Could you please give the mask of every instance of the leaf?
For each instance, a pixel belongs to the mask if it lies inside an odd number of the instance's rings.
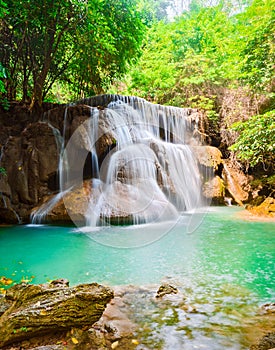
[[[12,284],[13,282],[13,280],[9,278],[7,278],[3,276],[3,277],[0,278],[0,284],[5,285],[7,286]]]
[[[71,339],[73,343],[74,345],[75,343],[75,345],[79,343],[79,341],[74,337],[71,338]]]

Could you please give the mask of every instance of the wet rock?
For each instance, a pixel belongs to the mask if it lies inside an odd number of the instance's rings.
[[[131,103],[130,111],[136,113],[139,108],[145,111],[142,104],[146,101],[138,98],[114,95],[102,95],[80,101],[72,105],[46,105],[44,109],[44,114],[33,114],[24,106],[17,105],[11,108],[12,112],[8,115],[0,115],[0,119],[4,124],[6,133],[0,133],[0,143],[3,148],[3,156],[0,164],[7,170],[7,176],[2,185],[0,180],[0,189],[8,205],[0,200],[0,208],[9,208],[0,215],[0,222],[16,223],[14,214],[27,222],[33,209],[43,204],[46,200],[51,198],[60,188],[58,172],[60,144],[67,146],[69,141],[75,142],[76,161],[69,165],[73,174],[82,175],[84,180],[94,178],[91,163],[87,161],[95,146],[100,166],[102,170],[102,176],[105,181],[104,164],[110,161],[110,152],[118,147],[119,139],[122,133],[121,126],[125,120],[131,125],[133,121],[123,103],[116,105],[115,111],[106,108],[110,102],[120,100]],[[163,120],[158,125],[160,134],[165,138],[164,132],[167,122],[164,118],[167,111],[167,116],[173,120],[186,121],[186,135],[173,135],[172,130],[166,132],[173,141],[182,138],[186,141],[196,143],[206,138],[205,134],[207,127],[206,120],[199,111],[192,109],[185,109],[184,115],[180,115],[164,106],[154,106],[154,114],[150,105],[146,111],[146,115],[151,113],[152,123],[158,124],[158,120]],[[55,203],[54,209],[49,213],[48,218],[51,222],[85,222],[85,210],[88,204],[87,198],[81,189],[76,189],[72,196],[68,196],[65,207],[62,201]],[[160,188],[165,194],[169,193],[172,197],[172,203],[178,202],[178,194],[183,186],[176,185],[171,176],[172,171],[165,157],[166,150],[158,148],[163,155],[163,161],[159,162],[155,160],[156,151],[151,143],[146,154],[155,166],[156,181]],[[107,205],[100,218],[109,220],[111,224],[132,223],[136,212],[136,207],[130,213],[121,206],[114,209]],[[148,214],[154,219],[159,212],[164,213],[165,218],[175,217],[175,209],[172,204],[167,203],[157,192],[157,199],[151,205],[153,209],[153,214]],[[118,175],[125,189],[126,180],[135,177],[135,170],[130,176],[125,165]],[[95,145],[91,145],[91,141],[87,136],[87,131],[93,130],[97,126],[95,134],[96,141]],[[81,154],[86,156],[82,170],[76,156]],[[126,113],[121,116],[121,123],[117,121],[114,113],[124,109]],[[147,221],[148,209],[141,221]],[[217,161],[212,159],[212,165],[216,168]],[[129,133],[133,137],[134,130],[129,128]],[[179,210],[185,210],[185,202]],[[152,188],[149,193],[154,193],[156,188]],[[20,117],[16,122],[17,112]]]
[[[266,314],[275,314],[275,303],[268,303],[261,306],[261,313]]]
[[[212,204],[219,205],[224,205],[225,203],[225,186],[223,181],[219,176],[215,176],[208,181],[203,185],[203,193],[204,197],[212,201]]]
[[[20,223],[20,221],[17,214],[13,208],[9,207],[7,208],[0,208],[0,223],[9,224],[16,224]]]
[[[160,286],[157,292],[156,298],[159,298],[165,296],[167,294],[176,294],[178,293],[178,289],[169,284],[164,284]]]
[[[262,337],[260,341],[255,345],[253,345],[249,348],[252,350],[274,350],[275,346],[275,332],[271,332]]]
[[[248,209],[253,215],[260,216],[265,216],[273,218],[274,217],[275,219],[275,198],[269,197],[267,197],[260,205],[256,206],[251,206],[249,205],[245,208]]]
[[[224,205],[226,192],[225,184],[221,176],[224,161],[222,158],[222,154],[218,148],[211,146],[196,146],[192,148],[194,153],[197,159],[200,166],[203,177],[203,195],[205,199],[215,205]]]
[[[248,178],[234,163],[229,160],[224,160],[222,175],[223,181],[224,179],[225,186],[227,190],[237,204],[243,207],[243,203],[247,202],[249,198],[250,191],[251,189],[248,183]]]
[[[3,296],[5,295],[0,294],[0,318],[2,314],[10,308],[11,304],[11,302],[6,300],[7,299]]]
[[[5,297],[8,302],[12,302],[11,307],[3,313],[0,319],[0,347],[53,332],[60,332],[75,327],[90,326],[99,320],[107,304],[113,297],[113,291],[109,288],[95,283],[79,285],[75,287],[67,287],[63,285],[56,287],[50,287],[47,285],[32,285],[20,284],[10,288],[6,293]]]
[[[95,325],[101,327],[108,331],[108,340],[114,341],[123,338],[127,338],[132,337],[136,326],[131,322],[124,312],[122,312],[123,308],[123,301],[120,297],[116,296],[107,306],[103,314],[102,319]]]
[[[232,161],[229,159],[222,159],[222,154],[218,148],[210,146],[193,146],[192,148],[202,169],[202,172],[204,176],[204,187],[203,191],[206,198],[212,198],[212,203],[216,205],[225,204],[225,197],[231,197],[234,202],[242,206],[249,200],[251,189],[249,183],[249,179],[240,168],[237,163]]]
[[[102,189],[101,185],[95,188],[90,180],[84,181],[83,186],[78,186],[62,197],[56,203],[42,219],[43,222],[73,222],[77,225],[85,225],[87,220],[92,219],[95,215],[92,209],[89,209],[89,200],[96,202],[101,198],[101,204],[97,209],[99,213],[97,219],[101,224],[122,225],[145,222],[147,220],[156,220],[161,217],[164,218],[176,218],[178,214],[174,207],[165,197],[155,182],[148,179],[145,181],[140,181],[137,186],[133,186],[116,181],[112,184],[108,186],[104,184],[104,195],[102,195]],[[37,213],[43,215],[43,207],[38,208]],[[142,198],[142,203],[138,200]],[[39,223],[39,214],[37,217]]]
[[[58,165],[58,147],[53,129],[47,124],[42,122],[30,123],[21,133],[20,136],[10,137],[7,141],[4,148],[1,166],[6,169],[7,176],[5,176],[6,187],[4,189],[4,193],[8,198],[13,209],[21,217],[25,217],[32,207],[40,201],[48,192],[48,180],[52,173],[56,172]]]
[[[137,186],[124,184],[117,181],[110,185],[104,195],[105,200],[101,209],[101,221],[114,224],[124,224],[141,223],[149,221],[159,220],[164,218],[169,219],[176,218],[178,214],[173,205],[167,200],[154,181],[147,179],[146,180],[140,181]],[[141,197],[143,201],[139,201]]]
[[[222,154],[218,148],[211,146],[193,146],[192,149],[200,165],[201,165],[207,168],[211,168],[215,171],[219,169],[218,168],[223,162],[222,158]]]
[[[69,281],[67,279],[59,278],[61,279],[57,279],[52,281],[48,284],[49,288],[64,287],[69,287]]]

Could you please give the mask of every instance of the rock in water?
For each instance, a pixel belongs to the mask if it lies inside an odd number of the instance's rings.
[[[254,345],[249,349],[254,350],[274,350],[275,348],[275,333],[273,332],[269,332],[271,333],[266,334],[259,342],[257,345]]]
[[[96,283],[79,285],[75,287],[67,287],[61,284],[55,287],[52,285],[32,285],[22,284],[16,285],[8,290],[5,297],[12,304],[0,318],[0,347],[1,347],[40,335],[67,330],[74,327],[90,326],[99,320],[107,304],[113,297],[113,291],[109,288]]]
[[[167,294],[177,294],[178,292],[177,288],[171,285],[167,284],[164,284],[160,286],[157,292],[156,298],[158,298],[162,297]]]

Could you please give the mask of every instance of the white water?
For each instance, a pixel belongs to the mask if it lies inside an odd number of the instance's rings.
[[[31,217],[31,223],[34,224],[41,224],[45,222],[48,214],[54,207],[63,197],[68,191],[60,192],[52,197],[51,199],[44,203],[36,210],[32,212]]]
[[[93,156],[96,150],[95,144],[98,139],[107,135],[114,140],[112,149],[100,165],[100,174],[96,176],[100,183],[90,197],[89,205],[86,215],[86,226],[109,224],[111,217],[121,217],[134,223],[147,223],[175,219],[179,212],[191,210],[202,206],[200,175],[196,161],[187,142],[195,142],[190,134],[191,126],[188,109],[155,105],[138,98],[119,96],[118,100],[110,102],[105,109],[98,112],[97,108],[91,107],[91,121],[82,124],[77,139],[85,139],[86,148]],[[68,152],[67,157],[74,159],[72,166],[76,167],[74,150]],[[92,105],[94,99],[87,99],[79,102]],[[68,180],[68,184],[63,184],[63,190],[72,182]],[[93,170],[97,175],[97,170]]]
[[[67,110],[64,116],[64,122],[63,137],[60,152],[59,170],[60,182],[60,194],[44,205],[35,214],[34,221],[40,223],[70,187],[83,183],[83,169],[86,158],[90,156],[91,176],[91,191],[86,214],[86,226],[108,225],[113,218],[119,218],[135,224],[173,220],[182,212],[193,210],[202,206],[201,187],[200,175],[197,163],[191,151],[190,145],[199,142],[193,139],[191,129],[197,127],[191,124],[190,109],[185,109],[151,104],[140,98],[132,97],[106,95],[106,109],[92,107],[94,102],[93,98],[77,102],[91,106],[90,118],[80,125],[66,144]],[[97,154],[98,142],[103,139],[107,139],[110,150],[103,160],[101,154]],[[120,219],[115,222],[120,224]]]
[[[59,154],[59,170],[58,168],[59,176],[59,183],[64,182],[63,175],[64,173],[63,168],[67,163],[65,157],[63,160],[65,141],[66,124],[67,114],[67,107],[65,110],[64,117],[63,134],[61,135],[59,130],[52,125],[51,123],[44,119],[44,121],[51,129],[55,138],[56,143]],[[42,204],[39,208],[33,211],[30,218],[32,224],[41,224],[45,222],[48,214],[54,207],[63,197],[63,195],[68,191],[60,192],[55,195],[46,202]]]

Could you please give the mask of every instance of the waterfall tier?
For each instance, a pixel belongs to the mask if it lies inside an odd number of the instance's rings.
[[[65,108],[63,122],[58,124],[54,115],[47,115],[47,122],[61,130],[63,139],[61,143],[59,169],[60,193],[41,208],[33,213],[33,219],[36,223],[56,209],[52,206],[59,202],[61,195],[69,218],[79,226],[91,226],[132,223],[136,224],[169,220],[177,218],[180,213],[192,210],[202,206],[202,193],[201,176],[197,162],[190,147],[201,143],[201,135],[199,131],[199,118],[196,110],[157,105],[136,97],[113,95],[102,95],[95,98],[85,99]],[[72,198],[74,191],[76,198],[81,191],[81,214]],[[85,110],[85,117],[80,115],[72,117],[70,111],[74,109]]]

